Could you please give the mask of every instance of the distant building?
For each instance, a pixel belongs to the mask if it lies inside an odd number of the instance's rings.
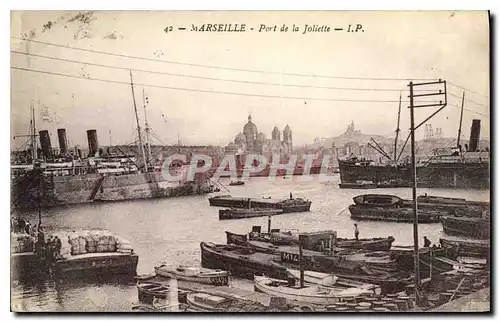
[[[281,138],[281,133],[277,126],[274,127],[271,134],[271,139],[268,139],[264,133],[258,131],[257,126],[252,121],[251,115],[248,116],[248,122],[243,126],[243,131],[237,134],[233,142],[230,142],[225,149],[226,154],[245,154],[252,153],[266,155],[278,154],[284,156],[291,154],[293,148],[292,131],[289,125],[286,125],[283,131],[283,135]]]

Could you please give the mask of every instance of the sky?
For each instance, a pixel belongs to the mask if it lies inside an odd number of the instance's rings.
[[[30,119],[30,104],[35,105],[37,130],[50,130],[53,146],[57,146],[57,128],[66,128],[70,144],[86,146],[86,129],[97,129],[100,145],[131,143],[134,139],[136,124],[129,69],[133,70],[136,103],[141,124],[144,125],[143,88],[148,99],[147,116],[154,133],[153,143],[209,144],[225,146],[241,131],[250,113],[259,130],[269,138],[275,125],[282,130],[287,123],[293,131],[294,146],[312,143],[315,137],[332,137],[343,133],[352,120],[363,133],[393,136],[396,128],[399,96],[402,90],[401,129],[409,129],[408,79],[442,79],[447,81],[448,106],[428,123],[441,128],[445,137],[456,137],[459,124],[462,92],[465,88],[465,99],[462,137],[468,139],[472,118],[480,119],[482,123],[481,138],[489,137],[489,29],[487,13],[470,11],[412,12],[173,12],[96,11],[81,15],[77,12],[32,11],[11,13],[11,67],[26,69],[11,69],[11,144],[15,148],[25,141],[13,136],[27,133]],[[246,24],[247,32],[191,32],[191,24]],[[302,33],[305,24],[345,29],[341,32]],[[147,58],[135,59],[47,45],[43,42],[121,55]],[[414,115],[418,123],[437,108],[419,108]],[[258,32],[262,24],[268,26],[278,25],[278,32]],[[349,25],[362,24],[363,32],[345,32]],[[300,32],[279,32],[279,26],[286,25],[290,30],[295,23]],[[40,43],[19,40],[23,34]],[[424,127],[417,132],[417,138],[423,138]],[[43,58],[39,56],[64,59],[72,62]],[[165,32],[167,26],[173,26],[175,31]],[[187,31],[177,31],[177,27],[187,27]]]

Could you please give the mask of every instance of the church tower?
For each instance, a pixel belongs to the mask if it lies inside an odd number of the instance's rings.
[[[286,125],[284,130],[283,133],[283,142],[286,149],[286,153],[288,153],[288,154],[292,152],[293,145],[292,140],[292,133],[291,129],[289,125]]]
[[[275,126],[272,131],[272,140],[275,141],[281,141],[281,137],[280,132],[277,126]]]

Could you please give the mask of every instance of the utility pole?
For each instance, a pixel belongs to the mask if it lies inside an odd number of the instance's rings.
[[[420,285],[419,254],[418,221],[417,196],[417,174],[415,148],[415,132],[418,128],[443,109],[447,104],[446,85],[446,81],[438,80],[440,81],[421,83],[415,83],[411,82],[409,83],[410,99],[410,116],[411,126],[410,130],[411,140],[411,157],[413,182],[412,186],[413,208],[413,225],[414,251],[415,293],[416,306],[419,306],[421,302]],[[440,107],[437,111],[432,114],[423,121],[419,125],[415,126],[414,111],[415,108],[422,108],[424,107]],[[438,85],[442,84],[444,85],[444,91],[440,89],[436,92],[433,88],[430,93],[419,94],[415,95],[414,92],[414,86]],[[418,97],[439,96],[444,95],[444,103],[441,99],[438,103],[429,103],[428,101],[421,105],[415,105],[415,98]]]
[[[464,106],[464,101],[465,91],[463,91],[461,106],[461,110],[459,126],[457,140],[457,147],[460,147],[460,140],[461,134],[462,122]]]
[[[144,149],[143,141],[142,140],[140,124],[137,109],[133,84],[132,72],[130,71],[131,88],[132,92],[133,101],[134,109],[135,114],[137,123],[138,138],[139,140],[140,148],[144,163],[145,171],[146,172],[148,172],[148,168],[147,161]]]

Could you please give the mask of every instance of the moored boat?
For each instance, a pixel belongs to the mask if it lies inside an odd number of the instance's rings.
[[[233,181],[229,183],[229,186],[236,186],[243,185],[246,183],[243,181],[234,181],[233,183]]]
[[[210,206],[233,208],[263,208],[280,209],[284,212],[301,212],[310,210],[311,201],[300,198],[276,199],[265,198],[259,199],[253,198],[233,197],[229,195],[224,196],[216,196],[208,198]]]
[[[447,246],[456,245],[458,246],[458,255],[468,257],[475,257],[486,258],[490,253],[490,240],[480,240],[464,239],[448,237],[444,238],[444,237],[440,239],[440,243],[443,247]]]
[[[319,285],[327,287],[335,286],[350,288],[355,288],[367,290],[377,295],[381,293],[381,289],[379,285],[369,283],[365,283],[345,278],[338,277],[333,274],[319,272],[309,271],[304,271],[304,280],[306,283]],[[288,269],[288,271],[292,277],[300,280],[300,270]]]
[[[259,227],[259,229],[256,229],[247,235],[231,233],[226,231],[227,241],[228,244],[246,245],[249,239],[250,240],[269,242],[276,245],[298,245],[299,241],[298,237],[292,234],[278,231],[273,232],[270,234],[260,232],[260,227],[256,225],[254,228]],[[350,239],[338,238],[335,239],[335,247],[343,249],[360,249],[378,251],[388,251],[395,239],[391,236],[384,238]],[[323,244],[330,242],[327,237],[323,239],[317,239],[316,244],[312,245],[309,243],[304,243],[303,248],[309,250],[317,250],[317,246],[323,241]],[[308,235],[313,235],[316,233],[309,233]],[[318,232],[319,235],[322,232]]]
[[[481,218],[462,217],[448,216],[443,216],[441,220],[444,232],[448,235],[457,235],[471,237],[481,239],[490,239],[490,222],[489,218],[485,219]]]
[[[355,288],[325,287],[318,285],[305,284],[302,288],[295,285],[295,279],[283,280],[274,279],[264,276],[254,276],[254,285],[255,289],[271,296],[276,296],[285,298],[290,301],[297,301],[303,303],[308,303],[322,305],[332,304],[340,300],[349,299],[353,299],[358,296],[372,294],[372,292],[368,290]]]
[[[343,182],[339,184],[339,187],[343,189],[372,189],[377,188],[377,184],[376,184],[371,181],[364,181],[360,180],[362,181],[352,182]]]
[[[155,272],[157,276],[168,278],[174,278],[180,280],[188,281],[203,284],[215,285],[219,286],[224,285],[229,285],[229,272],[218,269],[206,269],[195,267],[189,267],[183,266],[173,267],[163,264],[155,268]]]
[[[223,209],[219,210],[219,220],[232,219],[238,219],[258,217],[266,216],[270,216],[277,215],[283,213],[283,210],[279,209],[252,208],[249,209],[231,208],[229,209]]]
[[[137,282],[138,296],[139,301],[149,303],[155,298],[166,299],[170,291],[170,287],[164,283],[154,282],[146,280],[140,280]]]
[[[350,205],[349,210],[351,214],[351,218],[355,220],[391,221],[396,222],[413,222],[414,215],[413,214],[413,210],[410,208],[377,207],[375,207],[361,205]],[[442,215],[447,213],[426,209],[418,209],[418,223],[435,223],[439,222]]]
[[[275,262],[273,255],[256,252],[250,248],[234,245],[218,245],[211,243],[200,242],[201,254],[201,263],[203,268],[220,269],[231,272],[232,275],[236,275],[245,278],[253,278],[253,275],[265,274],[269,276],[280,278],[286,278],[287,274],[286,269],[283,265]]]
[[[378,194],[363,194],[365,195],[360,195],[353,198],[354,203],[357,205],[362,205],[376,207],[394,207],[402,203],[403,199],[399,197],[394,195]]]

